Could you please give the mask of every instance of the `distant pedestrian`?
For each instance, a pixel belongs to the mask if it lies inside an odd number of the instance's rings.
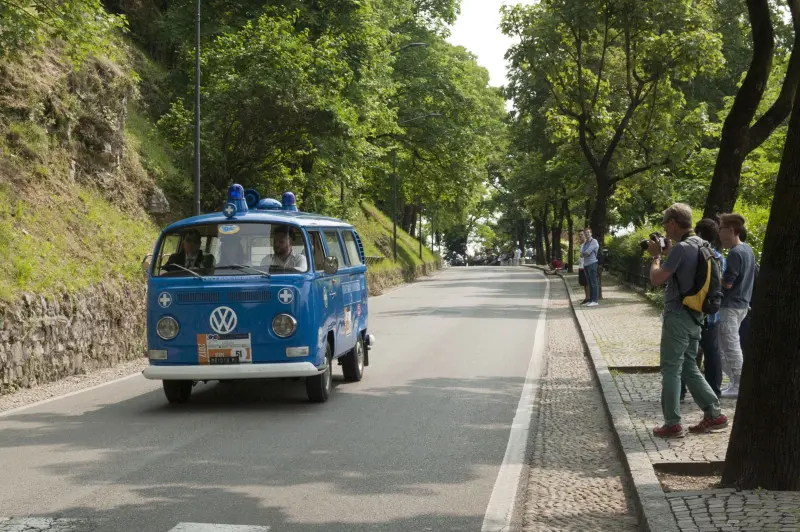
[[[722,369],[719,350],[718,333],[719,311],[715,314],[706,316],[702,324],[700,344],[701,352],[697,357],[698,365],[702,360],[705,380],[719,398],[721,393]],[[707,218],[699,221],[696,225],[694,230],[697,236],[710,243],[714,249],[715,256],[720,261],[721,271],[725,269],[725,259],[717,248],[719,226],[715,220]],[[682,378],[681,401],[685,398],[686,390],[685,383]]]
[[[598,306],[599,294],[598,265],[598,259],[599,243],[592,236],[592,232],[590,228],[585,228],[584,233],[585,240],[580,249],[580,255],[583,259],[583,266],[589,288],[589,301],[582,305],[592,307]]]
[[[745,223],[744,217],[735,213],[721,215],[720,239],[723,246],[729,250],[725,271],[722,278],[723,298],[720,311],[719,339],[723,370],[729,378],[730,385],[722,391],[722,397],[734,398],[738,396],[743,360],[743,355],[739,330],[748,313],[755,277],[755,258],[751,247],[739,238]]]
[[[660,367],[662,380],[661,404],[665,424],[652,430],[655,436],[666,438],[683,437],[684,433],[681,423],[680,404],[680,394],[681,378],[685,382],[695,402],[704,413],[703,419],[696,425],[689,428],[689,432],[702,433],[727,426],[729,420],[721,411],[719,399],[701,374],[695,359],[701,337],[701,325],[703,314],[684,306],[681,287],[690,288],[693,284],[699,261],[699,247],[704,242],[692,232],[692,211],[688,205],[676,203],[663,212],[663,227],[668,237],[666,249],[662,250],[660,242],[653,240],[649,241],[648,250],[653,259],[650,268],[650,280],[653,286],[660,286],[666,283],[664,309],[660,348]],[[662,266],[661,257],[665,252],[667,257]],[[671,240],[677,242],[673,247]]]
[[[589,288],[584,268],[584,257],[579,252],[578,269],[578,279],[579,283],[584,289],[585,295],[584,300],[580,303],[583,305],[591,301],[590,297]],[[578,232],[579,241],[582,247],[584,242],[586,241],[585,234],[582,230]]]
[[[521,264],[522,252],[521,250],[518,246],[514,251],[514,266],[520,266]]]

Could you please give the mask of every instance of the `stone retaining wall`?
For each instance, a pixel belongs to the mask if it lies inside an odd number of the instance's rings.
[[[0,303],[0,394],[7,393],[21,387],[29,387],[100,368],[108,367],[145,355],[146,343],[145,332],[146,288],[143,282],[108,282],[79,293],[50,299],[26,294],[13,303]]]

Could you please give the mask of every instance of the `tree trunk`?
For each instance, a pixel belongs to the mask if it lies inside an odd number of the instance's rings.
[[[607,228],[607,217],[608,203],[611,193],[612,182],[610,178],[607,174],[597,175],[597,194],[595,204],[592,213],[590,227],[592,231],[592,236],[597,240],[601,247],[603,246],[605,235]]]
[[[563,222],[565,213],[563,207],[563,202],[560,207],[557,202],[554,202],[553,207],[553,211],[554,215],[553,220],[553,224],[551,230],[553,250],[553,257],[563,260],[563,254],[561,246],[563,226]]]
[[[574,225],[572,215],[569,208],[569,202],[565,197],[563,200],[563,210],[565,213],[567,220],[568,244],[568,255],[567,266],[568,272],[573,273],[574,245]]]
[[[787,136],[764,242],[758,285],[753,302],[753,324],[747,345],[749,356],[745,359],[739,397],[722,479],[724,484],[744,489],[800,490],[800,424],[796,421],[800,408],[800,281],[800,233],[797,229],[797,206],[800,202],[800,103],[795,102]]]
[[[592,207],[591,200],[587,198],[585,204],[584,217],[582,226],[578,229],[584,229],[590,226]]]
[[[536,264],[541,265],[546,264],[546,259],[543,244],[542,233],[543,235],[542,227],[542,223],[540,219],[536,218],[534,220],[534,242],[536,254]]]
[[[545,205],[544,212],[543,210],[541,229],[544,242],[545,250],[545,264],[549,264],[552,259],[552,252],[551,245],[548,233],[548,225],[549,205]]]
[[[704,218],[713,218],[719,213],[732,211],[737,198],[742,165],[748,151],[748,138],[750,127],[764,92],[771,71],[774,51],[774,35],[768,0],[747,0],[748,11],[752,31],[753,47],[753,56],[746,75],[723,126],[721,141],[713,177],[704,208]]]
[[[408,204],[403,206],[402,222],[401,227],[410,235],[414,235],[414,230],[416,226],[416,212],[414,206]]]

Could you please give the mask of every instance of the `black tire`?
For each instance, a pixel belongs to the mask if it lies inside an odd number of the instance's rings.
[[[360,335],[353,350],[342,358],[342,367],[345,380],[349,382],[357,382],[362,379],[365,365],[365,350],[363,338]]]
[[[178,404],[186,403],[189,399],[192,393],[193,383],[191,380],[163,380],[163,388],[169,403]]]
[[[323,373],[306,379],[306,386],[308,399],[312,402],[323,403],[328,400],[332,387],[332,349],[330,343],[326,342],[326,357],[327,369]]]

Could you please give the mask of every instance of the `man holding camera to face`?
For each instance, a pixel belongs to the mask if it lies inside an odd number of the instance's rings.
[[[721,411],[719,400],[700,372],[695,359],[700,339],[703,314],[684,306],[681,286],[686,290],[693,285],[700,256],[700,247],[704,242],[692,232],[692,211],[688,205],[676,203],[663,212],[663,225],[667,238],[662,240],[658,235],[652,236],[648,243],[648,250],[652,258],[650,269],[650,280],[653,286],[660,286],[666,283],[665,300],[660,350],[660,366],[662,378],[661,404],[665,425],[652,430],[655,436],[666,438],[684,437],[680,412],[680,391],[682,378],[696,403],[704,413],[702,421],[688,430],[694,433],[703,433],[728,426],[728,419]],[[667,258],[662,262],[663,254]]]

